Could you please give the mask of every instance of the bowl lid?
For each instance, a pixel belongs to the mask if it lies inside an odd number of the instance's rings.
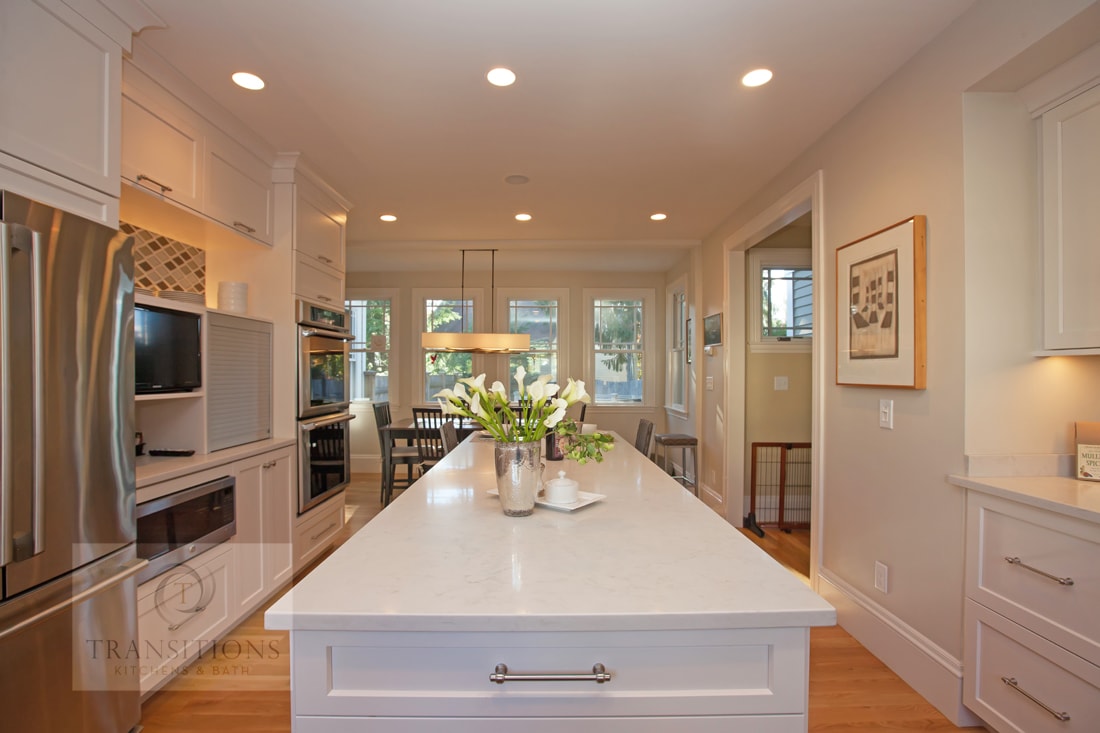
[[[558,473],[558,478],[552,479],[546,482],[546,485],[550,485],[563,487],[578,486],[577,481],[567,478],[564,470],[560,470]]]

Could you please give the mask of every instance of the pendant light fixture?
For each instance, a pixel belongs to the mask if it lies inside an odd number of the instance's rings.
[[[460,319],[459,332],[423,332],[421,340],[422,348],[432,351],[446,352],[501,354],[522,353],[530,350],[530,335],[526,334],[495,333],[495,257],[496,249],[462,249],[462,267],[460,299]],[[474,252],[491,252],[491,299],[490,303],[491,321],[491,332],[465,332],[464,326],[465,311],[464,300],[465,260],[467,251]]]

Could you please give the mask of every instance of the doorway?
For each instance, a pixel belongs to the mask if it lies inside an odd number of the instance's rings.
[[[816,588],[819,549],[821,545],[819,518],[822,506],[824,388],[825,384],[824,348],[830,329],[825,307],[826,269],[823,226],[823,174],[819,170],[724,241],[724,309],[729,315],[729,348],[725,350],[725,399],[724,502],[725,518],[733,525],[742,526],[748,510],[749,441],[750,437],[746,417],[749,406],[746,395],[749,361],[748,307],[750,300],[745,294],[750,250],[800,220],[809,222],[810,260],[815,284],[812,297],[813,329],[809,370],[809,431],[811,447],[810,484],[810,583]]]

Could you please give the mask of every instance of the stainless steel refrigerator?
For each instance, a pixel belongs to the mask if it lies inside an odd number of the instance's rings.
[[[138,724],[140,716],[135,574],[143,563],[135,557],[135,496],[133,392],[133,262],[131,238],[109,228],[7,192],[0,192],[0,476],[0,717],[2,729],[35,733],[126,733]]]

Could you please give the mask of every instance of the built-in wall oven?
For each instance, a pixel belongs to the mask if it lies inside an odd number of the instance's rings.
[[[137,556],[150,562],[137,576],[138,583],[144,582],[231,538],[236,533],[235,514],[235,479],[229,475],[155,499],[137,505]]]
[[[349,412],[348,351],[352,337],[350,329],[350,315],[347,311],[299,300],[297,304],[299,349],[298,380],[299,460],[300,471],[298,513],[303,513],[343,490],[350,479],[350,421],[355,417]]]

